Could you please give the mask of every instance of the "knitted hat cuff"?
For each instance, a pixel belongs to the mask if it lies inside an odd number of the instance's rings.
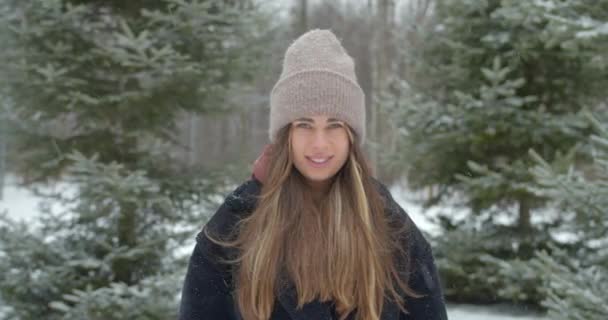
[[[303,76],[307,73],[328,73],[341,78],[345,81],[349,83],[353,86],[361,90],[360,86],[356,82],[341,74],[332,70],[328,69],[318,68],[313,69],[309,69],[291,74],[281,79],[276,83],[271,92],[271,95],[280,87],[294,77]]]
[[[271,92],[271,110],[269,136],[271,141],[275,141],[277,132],[284,126],[301,117],[316,115],[324,115],[338,119],[345,122],[352,127],[357,136],[359,144],[363,144],[365,137],[365,99],[363,91],[357,83],[339,73],[326,69],[314,68],[292,74],[278,81]]]

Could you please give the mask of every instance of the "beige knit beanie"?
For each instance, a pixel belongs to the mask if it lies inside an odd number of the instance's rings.
[[[278,130],[298,118],[316,115],[323,115],[336,118],[347,123],[358,134],[359,143],[363,144],[365,137],[365,99],[364,94],[357,81],[353,59],[347,54],[340,42],[332,32],[328,30],[315,29],[303,34],[291,44],[285,53],[282,72],[279,79],[272,90],[270,100],[270,123],[269,134],[271,142],[275,141]]]

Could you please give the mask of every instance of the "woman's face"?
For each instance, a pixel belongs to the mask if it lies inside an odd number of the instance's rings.
[[[311,186],[316,187],[321,187],[326,186],[329,181],[342,167],[348,158],[350,145],[348,133],[345,123],[336,119],[325,116],[311,116],[298,119],[292,122],[291,131],[292,158],[295,166],[300,173],[307,179]]]

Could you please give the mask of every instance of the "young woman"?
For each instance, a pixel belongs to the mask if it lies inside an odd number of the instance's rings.
[[[256,163],[253,176],[231,193],[199,234],[189,265],[182,292],[180,320],[237,320],[314,320],[318,319],[385,320],[447,320],[442,293],[429,243],[384,186],[373,178],[361,150],[365,135],[365,116],[364,95],[356,79],[353,61],[332,32],[325,30],[312,30],[296,40],[285,53],[281,77],[271,92],[270,133],[271,144]]]

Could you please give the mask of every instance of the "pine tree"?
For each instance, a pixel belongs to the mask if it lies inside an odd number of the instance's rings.
[[[43,318],[50,319],[92,319],[163,319],[174,317],[180,282],[179,277],[183,275],[183,257],[173,253],[179,249],[185,235],[191,236],[193,230],[178,215],[188,216],[205,210],[193,204],[182,208],[161,189],[158,181],[153,181],[141,171],[130,171],[118,164],[101,165],[95,158],[87,159],[79,154],[68,158],[75,163],[68,168],[62,188],[47,196],[56,198],[46,202],[47,207],[38,222],[41,227],[34,228],[24,222],[17,223],[7,217],[0,218],[0,251],[4,256],[0,263],[0,292],[13,312],[10,316],[19,319]],[[131,232],[133,243],[123,244],[118,236],[120,228],[124,228],[124,207],[129,207],[135,217]]]
[[[204,222],[202,213],[209,211],[210,198],[227,179],[216,174],[181,167],[174,157],[177,113],[184,111],[202,113],[221,112],[230,108],[229,92],[247,84],[259,63],[254,63],[263,51],[264,43],[257,40],[264,30],[263,15],[248,1],[189,0],[129,1],[44,1],[5,1],[0,6],[0,28],[9,45],[0,52],[3,61],[12,61],[0,67],[0,94],[14,101],[4,114],[15,128],[13,145],[19,161],[13,168],[26,184],[37,189],[47,199],[39,227],[16,223],[4,216],[0,223],[0,296],[13,308],[9,317],[20,319],[174,319],[186,259],[177,252]],[[49,192],[47,183],[68,187]]]
[[[581,149],[592,157],[593,163],[581,167],[571,162],[566,166],[559,162],[549,163],[534,151],[530,152],[536,163],[532,171],[539,185],[529,191],[549,198],[556,202],[566,219],[555,231],[570,236],[576,244],[576,250],[567,251],[554,248],[550,251],[543,250],[536,252],[534,258],[528,261],[500,262],[501,272],[506,278],[514,279],[511,290],[515,291],[522,273],[541,280],[538,285],[542,294],[542,305],[547,308],[549,318],[559,320],[593,320],[606,319],[608,315],[608,250],[606,249],[608,224],[607,220],[608,210],[608,121],[605,117],[603,121],[587,113],[588,117],[597,132],[591,138],[590,147]]]
[[[448,215],[441,218],[444,228],[451,231],[438,240],[447,247],[438,249],[439,262],[443,260],[442,274],[450,288],[450,281],[470,285],[471,299],[485,298],[493,299],[502,281],[498,278],[495,283],[473,283],[466,278],[469,273],[495,274],[495,267],[474,252],[490,254],[501,259],[530,258],[535,250],[544,248],[555,240],[547,233],[558,220],[542,225],[533,225],[534,212],[547,204],[547,198],[527,190],[536,183],[529,169],[532,163],[527,150],[534,149],[545,159],[552,161],[561,155],[571,154],[574,147],[589,134],[590,128],[579,112],[585,107],[594,108],[605,96],[605,89],[608,85],[608,60],[605,54],[608,41],[605,24],[608,19],[608,2],[587,0],[547,1],[490,0],[484,1],[448,0],[436,2],[434,9],[437,24],[425,34],[420,35],[421,48],[411,54],[412,79],[408,79],[409,97],[399,104],[397,117],[405,136],[402,158],[409,162],[408,181],[414,189],[438,187],[439,193],[427,203],[433,204],[451,196],[459,197],[473,214],[460,224]],[[460,230],[474,237],[469,256],[456,256]],[[509,299],[534,301],[540,294],[531,285],[532,292]],[[497,221],[499,216],[507,216],[507,225]],[[465,272],[455,272],[452,268],[464,268]],[[474,294],[489,291],[495,294]]]
[[[537,155],[535,156],[539,165],[533,170],[542,188],[533,190],[554,200],[571,215],[569,221],[563,224],[560,231],[575,234],[581,245],[574,256],[564,252],[557,252],[553,255],[540,251],[530,265],[545,279],[546,297],[542,303],[549,309],[549,316],[553,319],[573,320],[586,319],[604,319],[608,317],[608,251],[606,247],[608,236],[606,232],[608,228],[608,176],[608,121],[600,122],[597,118],[588,115],[598,133],[591,137],[592,144],[591,155],[594,159],[592,166],[584,169],[572,169],[566,172],[557,172],[546,162]]]

